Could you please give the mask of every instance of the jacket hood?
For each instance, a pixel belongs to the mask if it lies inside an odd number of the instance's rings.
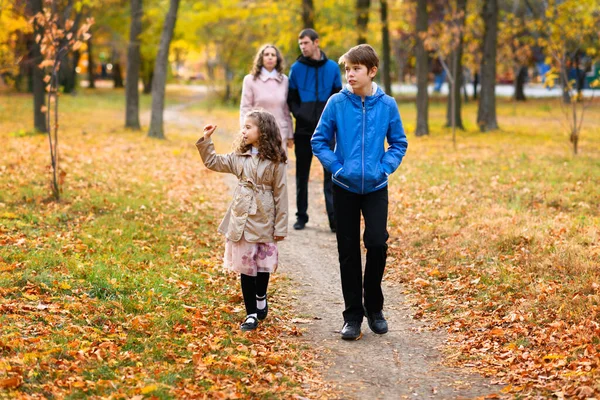
[[[365,97],[365,106],[369,107],[382,98],[385,94],[381,88],[374,82],[372,84],[373,92],[374,94]],[[349,85],[345,85],[341,92],[344,95],[355,105],[362,108],[362,101],[361,97],[353,93],[352,89]]]
[[[328,60],[327,56],[323,50],[321,50],[321,54],[322,56],[320,60],[315,60],[311,58],[308,58],[302,55],[298,56],[297,61],[308,66],[315,67],[319,67],[325,64]]]

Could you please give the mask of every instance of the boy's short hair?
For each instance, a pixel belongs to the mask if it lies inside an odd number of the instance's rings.
[[[379,64],[379,58],[376,52],[373,47],[367,44],[361,44],[353,47],[340,57],[338,62],[339,64],[346,63],[358,64],[366,66],[369,71],[374,67],[378,68]]]
[[[319,38],[319,36],[315,30],[310,28],[305,28],[307,29],[303,29],[298,36],[298,39],[303,39],[301,38],[307,37],[313,42]]]

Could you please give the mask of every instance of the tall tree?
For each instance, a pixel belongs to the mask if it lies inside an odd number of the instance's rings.
[[[40,48],[40,44],[37,40],[33,40],[31,51],[34,106],[34,128],[36,132],[48,133],[48,128],[46,122],[46,116],[43,111],[45,107],[45,94],[44,71],[38,66],[42,61],[42,56]],[[34,16],[39,13],[43,12],[43,7],[42,0],[29,0],[28,4],[31,15]],[[33,20],[34,30],[34,37],[37,37],[43,34],[43,29],[37,21],[38,20]]]
[[[303,28],[310,28],[314,29],[315,25],[314,24],[314,5],[312,0],[302,0],[302,14]]]
[[[92,89],[96,89],[95,78],[96,78],[95,73],[96,65],[93,50],[93,39],[91,35],[87,42],[88,65],[88,79],[89,81],[88,88]]]
[[[165,139],[164,130],[163,117],[165,97],[169,50],[176,22],[180,0],[170,0],[170,5],[163,27],[158,53],[155,64],[153,81],[152,86],[152,103],[150,127],[148,134],[149,137]]]
[[[447,104],[447,120],[446,125],[455,128],[464,129],[461,114],[461,97],[460,92],[464,82],[462,58],[463,56],[463,43],[465,24],[465,17],[467,9],[467,0],[456,0],[456,15],[453,22],[455,24],[457,39],[456,45],[450,56],[450,74],[455,78],[449,93],[449,100]]]
[[[380,0],[380,18],[382,26],[382,62],[382,78],[385,92],[391,96],[392,94],[391,79],[391,75],[390,71],[391,67],[390,62],[390,38],[388,20],[388,4],[387,0]]]
[[[484,22],[483,54],[480,71],[481,75],[481,89],[477,120],[480,130],[484,132],[498,129],[496,114],[495,90],[496,82],[496,62],[498,27],[498,0],[485,0],[482,12],[482,18]]]
[[[429,134],[428,119],[428,90],[427,92],[429,70],[428,59],[428,55],[425,49],[424,42],[428,28],[428,21],[427,0],[417,0],[417,8],[416,29],[417,33],[415,53],[416,57],[417,89],[417,125],[415,135],[422,136]]]
[[[356,23],[358,35],[358,44],[362,44],[367,42],[367,31],[369,18],[370,0],[356,0]]]
[[[139,111],[139,95],[138,86],[141,63],[140,46],[140,35],[142,31],[142,19],[143,11],[142,0],[131,0],[130,5],[131,18],[130,27],[130,36],[128,50],[127,70],[126,81],[126,120],[125,127],[140,130]]]

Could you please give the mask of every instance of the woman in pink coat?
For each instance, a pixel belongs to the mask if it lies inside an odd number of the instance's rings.
[[[252,109],[261,108],[272,113],[275,117],[280,129],[283,147],[287,155],[287,148],[293,147],[293,125],[287,103],[288,85],[288,78],[283,72],[283,58],[280,52],[274,45],[268,44],[262,46],[256,55],[251,73],[244,78],[243,83],[240,111],[240,126],[243,122],[246,114]]]

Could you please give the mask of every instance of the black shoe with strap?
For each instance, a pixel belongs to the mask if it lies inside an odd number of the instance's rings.
[[[259,300],[265,300],[265,307],[262,309],[258,309],[257,307],[257,316],[259,320],[263,320],[267,317],[268,313],[268,305],[267,300],[267,296],[266,294],[263,296],[256,296],[256,299]]]
[[[255,330],[258,326],[258,319],[252,315],[248,315],[245,320],[241,325],[240,327],[242,331],[248,331]]]
[[[361,321],[346,321],[341,331],[341,338],[345,340],[358,340],[362,337],[361,328]]]
[[[365,315],[366,315],[369,328],[376,334],[384,334],[388,332],[388,325],[385,319],[381,310],[377,312],[373,313],[368,313],[365,307]]]

